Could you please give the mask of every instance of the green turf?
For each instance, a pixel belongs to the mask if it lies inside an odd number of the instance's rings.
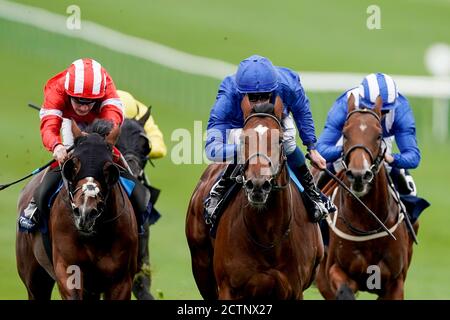
[[[237,0],[211,0],[205,5],[205,0],[165,0],[145,1],[133,0],[124,2],[103,0],[96,1],[95,7],[90,0],[80,0],[75,3],[80,6],[82,19],[97,21],[114,29],[149,39],[202,56],[213,57],[237,64],[243,57],[258,53],[269,56],[276,63],[303,70],[371,72],[389,67],[389,72],[403,74],[427,74],[422,61],[426,47],[435,42],[448,42],[450,38],[448,31],[450,27],[450,2],[441,0],[427,1],[393,1],[383,0],[375,2],[381,8],[381,30],[369,30],[366,26],[368,6],[374,4],[372,0],[346,0],[342,1],[324,0],[291,1]],[[74,3],[70,0],[56,1],[39,1],[39,6],[64,15],[68,6]],[[36,5],[36,0],[20,0],[20,2]]]
[[[236,63],[250,53],[257,52],[269,55],[277,63],[298,69],[311,70],[333,70],[367,72],[381,69],[387,72],[411,74],[425,73],[422,60],[424,48],[433,41],[444,41],[449,20],[444,17],[448,2],[412,2],[400,13],[401,2],[382,2],[382,7],[393,8],[383,14],[383,31],[368,31],[365,27],[365,5],[355,1],[338,7],[332,2],[310,2],[300,5],[292,3],[283,10],[269,5],[252,7],[253,2],[237,5],[227,1],[227,5],[214,1],[208,2],[208,7],[198,1],[180,2],[169,7],[158,0],[139,5],[134,0],[117,6],[106,5],[103,10],[84,1],[77,1],[82,8],[82,16],[108,25],[124,32],[144,37],[170,45],[179,49]],[[47,161],[51,155],[40,146],[38,113],[26,107],[27,101],[41,102],[43,85],[47,79],[81,56],[90,56],[100,61],[112,75],[118,87],[129,90],[143,101],[153,105],[153,114],[164,134],[169,153],[167,158],[156,161],[156,168],[148,168],[147,172],[155,185],[163,190],[158,208],[164,216],[151,230],[151,255],[154,280],[152,292],[162,291],[166,299],[200,299],[192,278],[188,251],[184,234],[184,218],[190,195],[205,165],[174,165],[169,158],[174,142],[170,137],[175,128],[185,128],[192,132],[195,120],[202,121],[205,129],[210,107],[213,103],[219,81],[180,73],[139,59],[112,52],[92,44],[37,30],[0,19],[0,89],[2,100],[0,111],[0,184],[18,178]],[[423,151],[423,159],[420,167],[414,174],[420,193],[432,202],[432,206],[423,216],[419,237],[421,243],[415,249],[412,265],[406,285],[406,297],[412,299],[450,299],[450,279],[445,275],[450,265],[448,231],[450,200],[447,195],[450,172],[444,168],[450,161],[450,148],[448,144],[436,144],[431,134],[431,101],[427,99],[411,99],[418,125],[419,143]],[[17,195],[24,184],[19,184],[0,193],[0,299],[25,299],[26,292],[16,273],[14,245]],[[318,132],[322,129],[326,113],[338,93],[317,94],[308,92]],[[41,1],[40,5],[64,14],[67,1]],[[306,293],[306,298],[319,298],[317,291],[313,288]],[[384,52],[386,42],[393,48],[392,55]],[[401,43],[393,46],[394,38],[402,38]],[[367,36],[364,46],[354,46]],[[267,12],[273,13],[275,19],[267,19]],[[414,17],[415,23],[406,23],[408,17]],[[337,23],[335,28],[330,24],[328,18]],[[233,23],[228,22],[233,15]],[[267,41],[266,30],[270,35]]]

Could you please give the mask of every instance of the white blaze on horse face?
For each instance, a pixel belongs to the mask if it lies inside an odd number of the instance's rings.
[[[362,155],[363,159],[363,164],[364,168],[362,169],[366,170],[370,170],[370,165],[364,154]]]
[[[97,185],[92,177],[87,177],[87,182],[82,185],[82,190],[86,197],[96,197],[97,195],[100,191]]]
[[[367,127],[368,126],[364,123],[366,122],[361,122],[360,126],[359,127],[363,133],[366,129]]]
[[[87,177],[87,182],[85,182],[82,186],[82,191],[84,195],[84,199],[83,204],[80,211],[81,215],[84,217],[86,212],[88,199],[91,198],[95,198],[98,194],[100,191],[97,185],[94,181],[94,178],[90,177]]]
[[[260,124],[254,129],[258,134],[258,135],[262,136],[268,129],[268,128]]]

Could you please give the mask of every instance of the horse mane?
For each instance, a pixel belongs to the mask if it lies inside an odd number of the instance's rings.
[[[111,120],[101,119],[96,119],[93,123],[89,124],[85,131],[86,133],[91,134],[96,134],[105,139],[107,135],[111,132],[114,126],[113,122]],[[87,135],[82,135],[76,138],[75,137],[74,143],[75,145],[79,145],[79,144],[87,139]]]
[[[258,104],[253,107],[252,112],[253,113],[264,113],[274,115],[274,105],[271,103],[264,103],[262,104]]]
[[[110,120],[100,119],[96,119],[94,122],[87,127],[86,132],[90,134],[94,133],[98,134],[104,138],[110,133],[114,126],[113,122]]]

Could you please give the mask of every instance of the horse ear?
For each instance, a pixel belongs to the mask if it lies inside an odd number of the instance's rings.
[[[115,145],[118,138],[120,134],[120,127],[121,126],[117,125],[115,126],[114,126],[110,133],[109,133],[105,139],[107,143],[112,144],[110,145]]]
[[[383,105],[383,101],[381,96],[379,95],[376,99],[375,103],[375,107],[374,109],[375,113],[379,115],[380,117],[381,115],[381,110]]]
[[[62,169],[62,174],[65,179],[72,182],[74,180],[80,169],[80,163],[79,159],[74,157],[75,158],[71,158],[66,161],[65,162]]]
[[[148,106],[146,113],[138,120],[136,121],[141,125],[139,126],[144,127],[145,124],[150,117],[151,115],[151,110],[152,106]]]
[[[276,117],[280,120],[281,120],[283,111],[283,104],[282,99],[278,96],[277,95],[275,102],[274,109],[274,113]]]
[[[107,185],[111,186],[117,183],[119,179],[120,175],[120,172],[117,166],[114,164],[110,162],[108,162],[104,165],[103,169],[104,177],[105,177],[105,181]]]
[[[252,109],[249,98],[248,99],[248,94],[246,94],[243,99],[241,103],[241,107],[245,120],[251,113]]]
[[[71,128],[74,139],[75,139],[83,135],[82,131],[81,130],[76,123],[77,122],[73,119],[71,119]]]
[[[350,93],[349,97],[348,98],[348,113],[349,113],[355,110],[356,109],[355,102],[355,98],[353,94],[354,93]]]

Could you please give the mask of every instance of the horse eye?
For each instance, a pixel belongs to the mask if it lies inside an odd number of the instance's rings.
[[[377,140],[381,140],[382,139],[382,135],[379,135],[377,138]]]

